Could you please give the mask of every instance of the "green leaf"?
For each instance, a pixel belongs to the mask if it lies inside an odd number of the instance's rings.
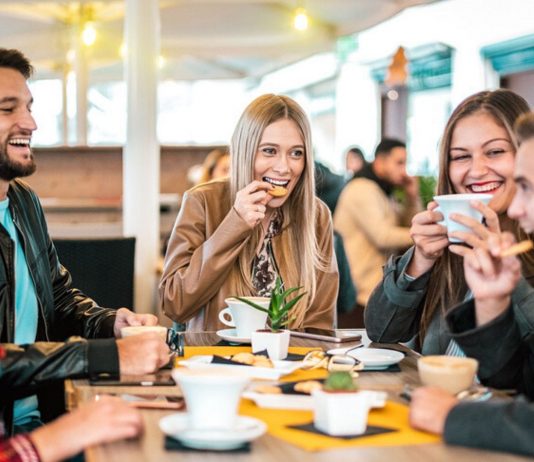
[[[285,305],[286,311],[287,311],[291,310],[294,306],[305,294],[304,292],[293,299]]]

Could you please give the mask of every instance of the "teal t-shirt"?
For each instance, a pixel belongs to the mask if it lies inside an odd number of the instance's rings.
[[[36,338],[38,321],[37,300],[34,284],[30,275],[25,255],[9,209],[9,198],[0,202],[0,222],[10,236],[15,245],[15,344],[27,344],[34,343]],[[36,395],[22,399],[16,400],[14,410],[14,425],[20,425],[25,424],[33,417],[39,417],[38,405]]]

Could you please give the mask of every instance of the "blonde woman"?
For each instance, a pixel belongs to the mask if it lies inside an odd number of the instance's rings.
[[[186,193],[169,244],[160,285],[160,298],[163,311],[174,321],[187,323],[188,330],[215,330],[225,327],[218,319],[218,312],[225,307],[224,298],[233,295],[268,295],[273,288],[276,276],[280,276],[286,287],[303,286],[307,294],[296,306],[292,327],[312,327],[332,328],[334,322],[338,275],[333,250],[332,222],[329,210],[315,195],[311,137],[308,119],[300,106],[288,97],[269,94],[258,97],[244,111],[233,134],[231,145],[231,172],[229,180],[219,180],[197,186]],[[285,193],[279,197],[274,190]]]
[[[412,221],[411,234],[415,244],[403,257],[390,260],[384,269],[384,278],[370,297],[365,313],[365,323],[369,336],[373,341],[388,342],[405,342],[412,340],[412,346],[425,354],[462,354],[447,329],[443,315],[448,309],[464,300],[469,294],[464,275],[462,258],[449,250],[449,242],[446,228],[438,223],[444,218],[432,201],[426,211],[417,214]],[[440,170],[437,193],[444,194],[485,192],[494,195],[489,205],[475,205],[483,214],[485,221],[483,225],[460,215],[455,218],[470,227],[472,232],[450,235],[460,238],[472,247],[484,246],[489,233],[512,232],[518,242],[526,236],[516,221],[508,217],[506,213],[515,192],[513,177],[514,163],[517,141],[512,128],[516,118],[530,109],[522,97],[508,90],[481,91],[464,100],[453,112],[445,128],[440,149]],[[534,280],[534,256],[532,251],[521,256],[523,277],[532,284]],[[515,293],[521,299],[521,288],[529,285],[524,280]]]

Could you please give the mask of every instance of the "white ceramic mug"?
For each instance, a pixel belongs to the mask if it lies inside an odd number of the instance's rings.
[[[257,330],[264,329],[267,321],[267,313],[259,310],[235,298],[227,298],[225,301],[228,307],[219,312],[219,320],[224,324],[230,327],[235,327],[236,335],[242,338],[250,338],[251,334]],[[253,302],[266,309],[268,308],[270,301],[270,297],[243,297]]]
[[[162,337],[166,342],[168,328],[159,325],[149,326],[141,325],[139,326],[126,326],[121,328],[121,337],[123,338],[135,335],[143,334],[149,332],[154,332],[162,336]]]
[[[249,382],[250,378],[237,373],[224,372],[210,373],[206,371],[196,371],[183,368],[175,368],[172,372],[172,377],[180,387],[186,402],[190,429],[231,429],[236,426],[238,407],[241,393]]]
[[[481,223],[483,216],[479,211],[471,207],[470,202],[476,200],[481,202],[487,205],[493,196],[490,194],[475,193],[471,194],[451,194],[434,196],[433,199],[437,202],[439,207],[435,210],[440,212],[444,215],[444,220],[438,223],[447,227],[448,233],[459,231],[465,231],[469,233],[470,229],[459,223],[450,219],[449,215],[455,213],[471,217]],[[457,238],[448,237],[451,243],[459,243],[464,241]]]

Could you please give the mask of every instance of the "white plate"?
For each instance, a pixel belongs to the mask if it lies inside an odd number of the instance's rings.
[[[359,348],[346,353],[362,362],[366,370],[377,370],[384,369],[399,362],[404,358],[404,354],[394,350],[375,348]],[[347,349],[333,349],[328,351],[328,354],[345,354]]]
[[[266,408],[279,409],[306,410],[314,410],[313,399],[312,395],[278,394],[258,393],[252,390],[253,391],[245,391],[242,396],[255,402],[258,407]],[[385,406],[387,396],[387,392],[363,390],[359,393],[364,393],[370,395],[371,405],[372,408],[381,408]]]
[[[159,426],[163,433],[180,441],[183,445],[197,449],[224,450],[229,450],[237,448],[243,444],[253,440],[264,434],[266,430],[266,424],[259,420],[251,417],[238,416],[235,428],[226,430],[226,429],[219,430],[213,429],[194,430],[189,428],[189,422],[187,413],[176,413],[162,418],[159,422]]]
[[[223,364],[211,363],[213,355],[198,355],[185,360],[179,361],[179,364],[192,369],[217,370],[233,370],[243,374],[251,378],[277,380],[282,376],[289,374],[300,368],[303,361],[273,361],[273,368],[258,367],[243,365]]]
[[[216,334],[224,340],[233,343],[248,344],[252,343],[250,337],[238,337],[235,329],[224,329],[216,332]]]

